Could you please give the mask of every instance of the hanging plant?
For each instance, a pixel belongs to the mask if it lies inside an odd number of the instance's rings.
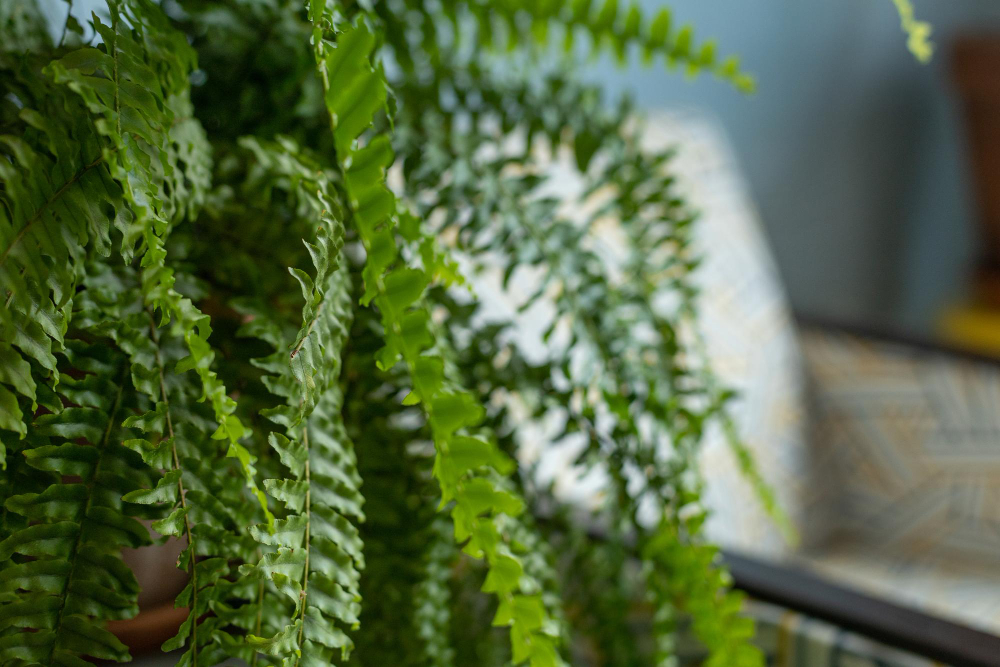
[[[163,651],[180,650],[182,665],[213,665],[233,657],[255,664],[560,665],[583,648],[606,664],[667,663],[682,616],[709,652],[711,666],[763,664],[715,548],[705,542],[697,454],[705,427],[719,421],[768,510],[780,514],[725,412],[732,395],[715,381],[696,335],[697,302],[690,234],[696,218],[670,176],[670,153],[644,151],[628,104],[613,107],[571,74],[580,55],[605,53],[712,74],[743,91],[754,81],[665,10],[646,18],[637,5],[539,2],[212,0],[111,0],[83,23],[70,13],[55,36],[35,0],[16,0],[0,9],[0,493],[0,664],[82,666],[87,658],[127,662],[130,652],[104,625],[136,615],[139,586],[119,552],[171,538],[184,544],[177,564],[189,581],[175,601],[188,615]],[[561,425],[552,441],[575,436],[586,442],[576,463],[607,475],[603,500],[582,519],[515,462],[528,425],[555,416]],[[512,342],[513,318],[483,320],[468,276],[494,269],[508,288],[525,274],[531,289],[515,298],[522,311],[544,301],[553,308],[541,360]],[[569,152],[594,213],[570,220],[545,193],[545,153]],[[596,222],[611,217],[620,227],[625,259],[614,268],[594,248]],[[642,601],[652,609],[651,643],[629,638],[643,629],[625,621]]]

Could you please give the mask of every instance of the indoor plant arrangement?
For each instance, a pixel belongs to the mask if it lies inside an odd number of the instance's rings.
[[[189,580],[175,602],[188,612],[164,650],[181,650],[180,664],[211,665],[235,657],[253,664],[558,665],[576,659],[606,664],[670,663],[681,618],[708,651],[708,664],[734,666],[763,663],[716,552],[703,538],[697,446],[708,423],[719,422],[766,507],[778,512],[724,410],[732,395],[715,381],[697,336],[691,210],[675,190],[667,153],[644,152],[627,103],[611,108],[571,73],[576,55],[605,50],[715,74],[744,91],[754,86],[735,58],[721,59],[663,10],[647,21],[636,5],[541,2],[214,0],[112,0],[84,26],[71,13],[55,38],[34,2],[18,0],[0,14],[0,362],[0,496],[0,662],[5,665],[83,665],[85,657],[126,662],[129,651],[104,625],[136,615],[138,586],[119,551],[151,542],[145,525],[184,544],[177,564]],[[582,518],[515,462],[529,425],[548,419],[560,424],[550,441],[581,437],[580,466],[600,466],[607,480],[601,501]],[[483,318],[465,274],[496,269],[523,311],[543,301],[553,304],[541,359],[513,341],[511,319]],[[548,196],[540,152],[571,154],[590,212],[573,220]],[[593,245],[594,228],[615,219],[624,252],[613,265]],[[650,625],[634,621],[641,607],[652,610]]]

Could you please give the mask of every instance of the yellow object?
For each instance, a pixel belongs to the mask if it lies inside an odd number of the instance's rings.
[[[946,343],[968,350],[1000,357],[1000,310],[987,306],[971,304],[964,304],[950,307],[944,311],[939,324],[939,332]]]
[[[928,63],[933,55],[934,45],[928,40],[933,29],[929,23],[915,19],[913,7],[910,0],[892,0],[899,12],[902,29],[906,32],[908,37],[907,46],[914,56],[922,63]]]

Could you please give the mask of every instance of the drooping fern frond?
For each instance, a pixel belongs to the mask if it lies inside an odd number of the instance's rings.
[[[301,289],[304,304],[295,325],[299,328],[291,341],[280,341],[270,334],[266,341],[277,349],[275,354],[257,363],[271,375],[266,381],[271,393],[284,399],[286,404],[268,412],[265,416],[288,429],[292,429],[309,415],[317,402],[337,381],[340,370],[340,353],[352,316],[347,304],[350,288],[341,252],[344,241],[343,212],[333,185],[319,165],[313,162],[287,138],[267,147],[252,138],[241,142],[256,158],[255,172],[248,179],[255,186],[286,192],[291,199],[296,213],[304,222],[303,231],[309,235],[300,242],[311,265],[309,272],[294,266],[287,269]],[[246,330],[247,335],[253,335],[256,325],[252,323]],[[274,313],[260,313],[272,316],[259,322],[274,321]]]
[[[272,425],[264,429],[287,477],[267,479],[264,484],[269,494],[285,507],[271,530],[266,524],[251,528],[260,553],[254,561],[241,567],[241,574],[258,583],[259,622],[248,628],[248,642],[254,650],[296,663],[330,663],[335,655],[348,656],[353,645],[345,631],[357,625],[360,571],[365,565],[355,523],[364,520],[354,453],[340,417],[342,396],[339,386],[341,350],[351,324],[350,283],[341,252],[344,231],[334,186],[315,161],[286,137],[272,144],[248,138],[240,143],[256,158],[245,182],[262,202],[283,196],[300,235],[299,254],[309,260],[308,270],[293,265],[287,269],[301,289],[303,303],[297,310],[286,307],[278,294],[270,294],[253,284],[254,292],[234,299],[231,305],[247,319],[237,335],[263,341],[273,352],[249,361],[264,372],[259,379],[271,398],[280,402],[260,412]]]
[[[575,0],[569,3],[553,2],[525,2],[521,0],[504,0],[500,2],[450,2],[452,12],[465,4],[480,23],[479,34],[488,44],[494,31],[494,22],[501,19],[513,35],[520,35],[522,42],[529,42],[532,38],[544,44],[551,26],[560,26],[564,33],[564,50],[570,54],[577,34],[587,35],[591,41],[591,54],[610,47],[620,61],[624,61],[630,48],[637,48],[647,63],[659,56],[671,67],[681,64],[691,76],[703,71],[712,73],[748,93],[756,87],[753,78],[740,69],[739,59],[734,55],[718,63],[715,42],[695,43],[691,25],[674,27],[671,9],[663,7],[651,18],[644,16],[640,3],[633,0],[625,6],[614,0],[605,0],[595,3],[591,0]],[[522,16],[530,17],[527,34],[520,28]]]
[[[194,373],[181,370],[189,350],[177,326],[160,328],[143,300],[140,272],[95,265],[88,275],[78,321],[89,324],[125,353],[132,385],[143,400],[121,423],[133,431],[120,442],[153,469],[164,473],[135,488],[122,491],[128,504],[148,507],[153,529],[162,535],[178,537],[187,543],[176,565],[189,574],[189,583],[176,602],[190,611],[175,637],[164,644],[167,650],[184,648],[179,665],[216,664],[229,655],[231,640],[220,604],[232,597],[232,585],[225,578],[229,570],[228,560],[247,560],[253,552],[253,543],[239,528],[247,523],[242,481],[235,475],[237,463],[217,449],[211,437],[215,429],[212,410],[201,401],[201,384]]]
[[[513,48],[524,45],[547,47],[553,32],[561,34],[563,54],[572,58],[578,37],[588,37],[587,50],[592,56],[611,49],[620,63],[624,62],[630,50],[638,51],[646,65],[658,58],[670,67],[683,66],[690,77],[702,73],[712,73],[744,92],[752,92],[756,86],[753,77],[741,69],[739,59],[734,55],[719,61],[714,41],[696,43],[691,25],[674,26],[672,10],[664,6],[652,17],[644,16],[641,4],[634,1],[622,6],[617,0],[575,0],[571,2],[525,2],[521,0],[505,0],[501,2],[447,0],[440,12],[424,3],[411,0],[406,3],[408,12],[401,14],[392,10],[390,3],[376,6],[389,34],[395,58],[409,70],[419,61],[416,52],[423,51],[434,60],[451,58],[472,43],[477,47]]]
[[[59,381],[53,350],[60,350],[72,307],[71,300],[81,275],[81,265],[89,246],[99,254],[109,254],[109,220],[126,213],[119,186],[101,166],[101,143],[82,104],[70,92],[43,74],[44,60],[34,55],[4,54],[0,56],[0,72],[3,88],[19,103],[16,107],[9,98],[5,101],[0,150],[0,178],[5,186],[0,191],[0,289],[4,307],[0,311],[0,340],[10,372],[4,380],[18,395],[0,386],[0,428],[26,435],[25,412],[19,405],[17,395],[28,401],[28,417],[37,407],[36,387],[40,382],[53,389]],[[38,368],[33,377],[25,375],[29,363]]]
[[[93,17],[94,27],[104,40],[102,46],[77,48],[46,64],[42,75],[53,84],[24,83],[25,71],[32,72],[31,55],[20,59],[20,75],[10,77],[25,96],[18,117],[29,141],[9,135],[3,139],[10,159],[2,161],[4,187],[4,219],[0,221],[0,275],[7,307],[0,311],[1,342],[13,343],[52,372],[51,339],[58,345],[67,324],[65,314],[88,246],[101,255],[109,254],[111,220],[122,236],[121,253],[127,262],[138,252],[145,270],[143,299],[165,318],[174,318],[183,324],[192,368],[196,369],[219,424],[215,437],[229,441],[229,452],[241,462],[248,485],[266,508],[262,492],[256,489],[251,455],[239,442],[245,430],[233,413],[236,407],[211,368],[213,353],[206,342],[211,330],[203,313],[174,289],[174,277],[165,264],[164,240],[177,217],[198,209],[207,187],[209,148],[187,100],[188,75],[195,63],[195,54],[158,8],[145,0],[110,1],[110,26]],[[41,103],[61,110],[43,117],[29,102],[39,89],[46,91]],[[13,411],[4,411],[5,429],[14,426]],[[76,94],[84,105],[69,100],[63,88]],[[0,388],[0,399],[10,404],[9,391]]]
[[[375,37],[362,19],[344,26],[319,2],[312,3],[309,14],[315,25],[314,45],[336,143],[337,157],[354,225],[367,254],[364,272],[364,304],[374,301],[381,315],[386,345],[377,356],[380,369],[389,369],[402,359],[406,365],[413,385],[406,403],[423,405],[437,451],[434,473],[441,486],[442,504],[450,503],[457,542],[464,543],[463,552],[486,561],[490,570],[482,590],[496,594],[501,602],[493,623],[511,628],[512,660],[540,666],[560,663],[553,638],[544,633],[546,614],[540,596],[522,593],[520,583],[524,570],[520,560],[502,542],[498,517],[518,514],[524,506],[516,496],[498,487],[489,476],[467,476],[468,472],[480,466],[503,468],[493,445],[462,432],[479,424],[483,411],[471,394],[446,383],[443,359],[431,351],[434,344],[429,313],[419,299],[436,274],[435,266],[416,267],[402,263],[392,223],[396,208],[394,197],[385,186],[382,175],[393,159],[388,137],[377,135],[361,148],[357,144],[360,134],[371,125],[376,111],[385,105],[386,89],[381,75],[369,64]],[[327,43],[326,35],[335,30],[336,44]]]
[[[190,608],[188,619],[168,648],[186,647],[183,664],[216,661],[230,652],[223,602],[234,594],[227,575],[229,558],[248,559],[237,534],[246,523],[238,485],[234,488],[226,466],[213,468],[212,439],[229,440],[229,454],[238,459],[247,485],[261,502],[267,519],[265,499],[256,487],[253,457],[238,440],[244,435],[233,401],[214,372],[208,318],[175,287],[179,272],[167,257],[166,242],[174,226],[200,209],[209,185],[210,148],[188,100],[189,74],[195,65],[194,53],[156,5],[142,0],[109,3],[110,25],[92,17],[100,45],[58,50],[47,62],[44,56],[11,57],[5,71],[20,111],[5,116],[4,131],[24,129],[20,138],[5,139],[16,159],[3,160],[5,210],[2,269],[5,304],[1,319],[6,343],[19,348],[33,372],[36,393],[56,386],[52,351],[61,349],[63,333],[72,326],[72,299],[83,279],[86,259],[109,255],[112,235],[120,236],[122,259],[141,264],[118,272],[98,270],[83,293],[87,306],[80,316],[128,358],[131,383],[146,403],[122,422],[145,437],[125,439],[151,466],[166,472],[151,489],[121,488],[131,506],[150,505],[149,515],[163,518],[153,526],[163,534],[181,536],[189,543],[179,565],[192,579],[177,603]],[[198,402],[207,398],[208,415]],[[34,183],[49,184],[37,192]],[[41,117],[36,108],[52,112]]]
[[[266,553],[256,565],[242,570],[246,575],[266,579],[293,604],[283,626],[271,637],[248,636],[248,640],[255,650],[283,658],[292,664],[330,664],[349,655],[354,644],[344,630],[358,625],[359,573],[365,566],[357,529],[351,521],[363,519],[352,450],[342,427],[338,426],[341,400],[339,390],[335,388],[325,393],[302,430],[299,442],[277,440],[272,443],[293,475],[292,479],[272,481],[269,491],[293,511],[288,518],[277,520],[274,533],[268,533],[263,526],[256,530],[255,537],[261,544],[276,549]]]
[[[176,290],[173,272],[166,265],[165,240],[173,223],[182,215],[194,213],[203,202],[210,169],[209,147],[199,123],[193,119],[187,97],[188,75],[195,65],[195,55],[182,34],[172,28],[160,10],[146,0],[110,1],[111,25],[103,25],[95,15],[93,25],[104,41],[104,49],[83,47],[49,65],[53,78],[79,94],[96,118],[94,125],[107,140],[101,158],[113,178],[118,182],[130,207],[130,216],[118,225],[123,237],[122,254],[127,262],[137,252],[143,268],[143,295],[148,305],[164,319],[174,319],[181,325],[190,356],[187,367],[195,369],[219,426],[212,438],[228,442],[229,455],[239,459],[248,486],[266,511],[266,499],[256,485],[252,457],[240,441],[247,431],[235,415],[235,404],[211,367],[214,354],[207,341],[211,331],[208,319],[191,301]]]
[[[81,665],[83,656],[122,662],[128,659],[128,649],[102,626],[106,620],[130,618],[137,613],[138,583],[118,554],[122,547],[134,548],[150,543],[147,529],[132,517],[145,515],[141,507],[122,501],[122,496],[147,484],[151,473],[138,456],[122,445],[124,416],[142,405],[130,381],[125,356],[102,345],[66,339],[59,363],[61,409],[33,418],[30,435],[11,451],[18,460],[10,465],[22,469],[4,493],[4,539],[0,543],[2,594],[0,609],[4,635],[0,639],[0,663],[28,665]],[[39,491],[23,492],[26,469],[35,470],[35,479],[49,484]]]

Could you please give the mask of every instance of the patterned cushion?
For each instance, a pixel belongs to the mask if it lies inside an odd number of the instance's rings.
[[[678,154],[672,164],[684,196],[700,211],[695,241],[704,261],[696,277],[702,291],[700,323],[713,364],[724,383],[740,393],[732,404],[738,428],[755,455],[762,473],[776,491],[781,504],[801,529],[808,484],[804,483],[808,466],[801,361],[789,308],[753,206],[732,153],[720,128],[706,116],[693,113],[661,113],[650,116],[644,142],[651,147],[675,146]],[[710,537],[723,545],[761,554],[786,553],[789,547],[760,507],[753,492],[740,473],[720,431],[712,431],[705,441],[702,462],[707,478],[707,503],[714,513],[708,527]]]
[[[817,471],[815,505],[836,516],[834,539],[809,554],[808,564],[826,574],[870,593],[1000,635],[1000,443],[1000,365],[918,348],[818,330],[806,330],[801,337],[810,379],[814,418],[811,446]]]
[[[837,491],[829,496],[839,515],[838,529],[874,547],[908,556],[958,557],[1000,565],[1000,364],[966,360],[947,354],[841,334],[807,331],[803,338],[815,405],[815,428],[811,445],[825,473],[825,485]]]

